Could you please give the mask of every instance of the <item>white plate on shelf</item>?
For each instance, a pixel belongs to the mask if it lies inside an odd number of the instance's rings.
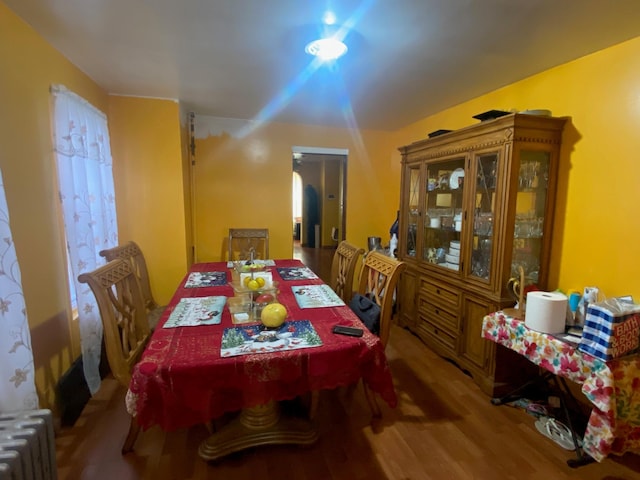
[[[519,112],[523,114],[542,116],[551,116],[552,112],[550,110],[544,109],[528,109],[530,110],[526,110]]]
[[[453,171],[450,176],[449,181],[449,185],[451,189],[458,189],[460,185],[461,179],[464,178],[464,169],[460,168],[458,168]]]
[[[451,264],[459,264],[459,256],[450,254],[446,254],[445,257],[446,262],[448,265]]]

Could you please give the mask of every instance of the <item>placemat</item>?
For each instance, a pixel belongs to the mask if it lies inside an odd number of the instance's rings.
[[[312,270],[307,267],[278,267],[277,270],[282,280],[292,280],[313,279],[317,279],[318,277]]]
[[[188,326],[212,325],[221,323],[222,312],[226,301],[226,296],[210,296],[208,297],[200,297],[182,298],[176,306],[163,326],[163,328],[171,328]]]
[[[324,284],[320,285],[308,285],[291,287],[299,307],[303,309],[310,308],[344,306],[345,304],[339,296],[333,291],[329,285]]]
[[[209,287],[214,286],[222,286],[227,284],[227,279],[226,272],[191,272],[185,284],[185,288]]]
[[[255,265],[264,266],[275,266],[275,260],[269,259],[264,260],[258,259],[254,259],[254,261],[253,261]],[[234,266],[234,262],[232,261],[228,261],[227,263],[227,267],[229,268],[233,268]]]
[[[280,328],[272,330],[266,329],[261,325],[251,325],[226,328],[223,333],[221,345],[221,357],[226,357],[251,354],[293,350],[322,346],[322,341],[309,320],[286,321]]]

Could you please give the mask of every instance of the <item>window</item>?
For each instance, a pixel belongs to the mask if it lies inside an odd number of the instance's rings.
[[[98,251],[118,245],[118,238],[111,156],[107,119],[105,115],[82,98],[61,86],[53,86],[51,90],[53,101],[53,139],[58,178],[59,191],[70,270],[70,291],[73,292],[71,301],[77,305],[85,377],[91,393],[96,392],[100,385],[99,367],[102,338],[102,325],[94,295],[88,287],[77,282],[77,278],[81,273],[93,270],[105,263]]]

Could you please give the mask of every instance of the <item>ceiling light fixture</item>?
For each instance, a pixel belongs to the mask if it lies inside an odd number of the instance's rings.
[[[324,38],[313,41],[306,45],[305,50],[308,54],[315,56],[324,61],[334,60],[345,54],[348,50],[347,46],[341,41],[335,38],[332,37],[328,38]]]
[[[323,16],[323,33],[320,39],[312,41],[306,45],[305,52],[313,56],[317,57],[322,61],[329,61],[337,59],[346,53],[348,49],[346,45],[342,40],[344,33],[341,34],[339,30],[335,27],[336,20],[336,15],[331,11],[326,11]]]

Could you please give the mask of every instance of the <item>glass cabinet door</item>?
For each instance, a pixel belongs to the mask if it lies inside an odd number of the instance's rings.
[[[547,190],[550,156],[549,152],[535,151],[520,151],[520,163],[517,181],[518,185],[514,226],[514,234],[511,270],[511,275],[517,279],[524,275],[525,285],[538,283],[545,223],[545,214],[547,198]]]
[[[408,210],[406,230],[400,238],[406,240],[405,250],[407,257],[416,258],[418,222],[419,218],[420,184],[420,165],[414,165],[409,167],[408,174],[409,183],[408,202]]]
[[[440,267],[460,271],[460,242],[462,227],[463,202],[465,157],[459,157],[426,164],[426,183],[423,187],[425,191],[423,248],[421,254],[423,260]]]
[[[479,154],[474,158],[476,175],[475,184],[475,200],[473,218],[473,230],[470,275],[486,280],[490,279],[493,252],[494,226],[499,157],[498,153]]]

